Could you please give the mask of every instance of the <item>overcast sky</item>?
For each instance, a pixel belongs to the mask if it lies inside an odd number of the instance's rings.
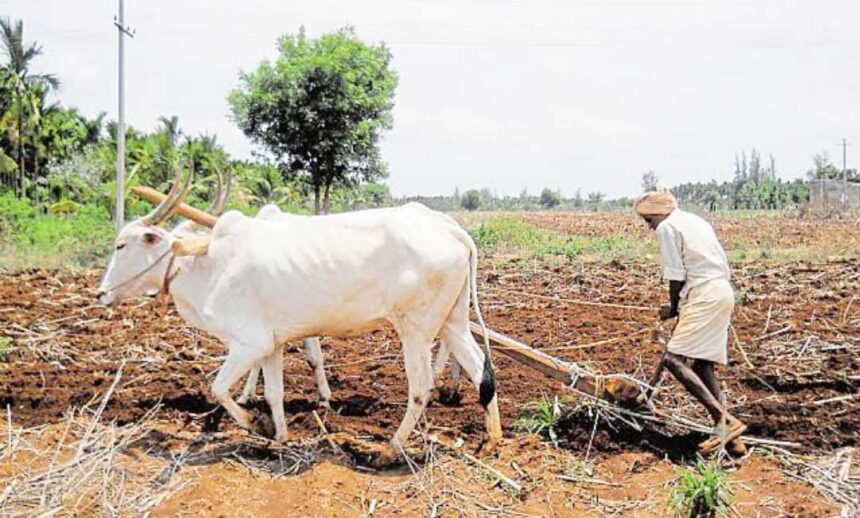
[[[666,186],[686,181],[732,178],[734,153],[754,147],[775,157],[780,176],[793,179],[807,171],[813,154],[826,150],[841,166],[841,137],[860,143],[860,4],[857,0],[638,1],[444,0],[339,1],[231,0],[126,0],[126,22],[138,32],[127,45],[127,119],[135,128],[152,129],[161,115],[177,115],[186,133],[215,133],[233,156],[248,157],[253,147],[231,121],[225,95],[237,84],[238,71],[252,69],[261,59],[274,57],[276,37],[304,26],[311,36],[352,24],[361,38],[390,45],[399,77],[393,130],[386,134],[382,152],[390,167],[389,184],[395,194],[439,194],[487,186],[501,194],[557,187],[568,197],[578,188],[617,196],[638,194],[641,173],[653,168]],[[41,42],[45,52],[34,68],[57,74],[64,83],[59,99],[91,116],[103,111],[116,118],[117,35],[112,22],[117,6],[116,0],[0,0],[0,15],[24,19],[26,39]],[[856,163],[857,146],[849,149],[849,167]]]

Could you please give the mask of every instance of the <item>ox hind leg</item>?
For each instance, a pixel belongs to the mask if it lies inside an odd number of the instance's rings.
[[[460,298],[448,317],[440,333],[442,342],[448,344],[456,362],[460,364],[475,386],[480,389],[483,383],[485,387],[492,383],[492,396],[490,400],[482,403],[485,407],[485,420],[488,439],[484,446],[485,451],[491,451],[501,442],[502,432],[498,407],[498,399],[494,386],[495,380],[484,380],[484,365],[485,355],[483,350],[474,339],[469,329],[468,312],[468,290],[464,289]],[[481,390],[483,398],[484,390]]]
[[[238,404],[243,405],[247,403],[254,398],[259,377],[262,370],[262,365],[257,365],[252,368],[245,383],[240,397],[236,400]]]
[[[432,350],[432,340],[425,337],[411,337],[401,336],[405,367],[408,383],[408,390],[409,396],[406,413],[391,441],[391,445],[395,453],[403,452],[410,435],[424,411],[430,399],[433,387]]]
[[[303,338],[303,349],[308,363],[314,372],[319,396],[319,406],[326,408],[330,408],[331,392],[324,368],[324,361],[319,337]],[[258,365],[252,368],[241,393],[240,397],[235,401],[242,406],[254,398],[259,377],[259,375],[262,371],[262,365]]]
[[[314,372],[319,396],[319,406],[326,408],[330,408],[330,401],[332,396],[324,368],[324,360],[320,341],[320,337],[303,338],[303,347],[307,362]]]

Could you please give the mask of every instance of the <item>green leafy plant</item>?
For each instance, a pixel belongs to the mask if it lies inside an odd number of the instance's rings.
[[[585,461],[577,458],[569,461],[566,465],[563,474],[577,481],[592,477],[594,473],[593,467]]]
[[[727,484],[727,473],[719,468],[699,461],[692,468],[686,467],[681,469],[678,475],[672,482],[672,486],[669,496],[669,505],[677,517],[714,517],[717,513],[725,514],[732,501],[732,496]]]
[[[0,337],[0,362],[4,362],[7,361],[8,357],[12,351],[11,339],[7,337]]]
[[[538,401],[530,403],[526,406],[525,413],[514,424],[515,428],[523,432],[541,435],[545,437],[555,444],[558,436],[558,426],[561,415],[561,409],[557,395],[552,400],[544,396]]]

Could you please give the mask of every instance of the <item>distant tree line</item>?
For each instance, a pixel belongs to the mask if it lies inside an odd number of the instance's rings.
[[[686,183],[675,186],[671,190],[681,204],[697,206],[710,211],[721,209],[765,209],[774,210],[795,208],[809,202],[809,183],[801,178],[789,181],[777,177],[777,171],[774,158],[770,156],[767,163],[763,163],[760,155],[754,148],[748,156],[745,152],[735,156],[734,180],[721,182],[717,181]],[[806,174],[809,179],[824,178],[831,174],[833,167],[825,155],[816,155],[814,168]]]
[[[566,199],[558,189],[543,188],[539,194],[531,194],[525,189],[515,196],[507,195],[500,195],[488,188],[467,190],[461,194],[457,189],[450,195],[424,196],[411,196],[393,200],[396,204],[416,201],[436,210],[447,211],[463,210],[472,211],[478,210],[487,211],[532,211],[543,210],[576,211],[620,210],[632,207],[632,200],[628,198],[608,199],[604,193],[596,191],[583,195],[580,189],[577,189],[572,197]]]

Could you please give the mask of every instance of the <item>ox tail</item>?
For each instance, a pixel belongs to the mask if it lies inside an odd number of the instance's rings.
[[[483,347],[485,356],[481,381],[479,387],[479,401],[485,408],[493,399],[496,392],[496,385],[494,369],[491,357],[489,338],[487,328],[479,306],[477,284],[478,251],[474,242],[467,232],[454,222],[456,227],[455,235],[470,251],[469,264],[470,268],[468,281],[472,306],[474,310],[483,335]]]

